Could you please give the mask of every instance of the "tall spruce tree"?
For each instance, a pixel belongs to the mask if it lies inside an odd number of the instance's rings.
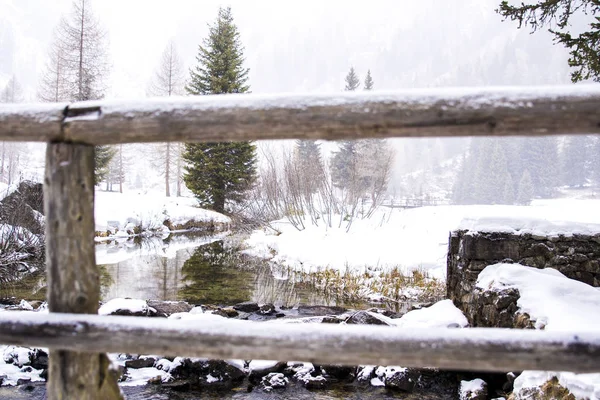
[[[233,142],[186,144],[183,157],[189,164],[185,167],[184,182],[197,198],[202,206],[209,207],[218,212],[224,212],[228,201],[241,202],[245,199],[245,195],[255,181],[256,175],[256,147],[252,142]],[[234,23],[231,8],[220,8],[215,23],[209,26],[209,35],[199,47],[197,58],[198,64],[195,68],[190,70],[190,80],[185,90],[192,95],[202,95],[236,93],[245,93],[249,91],[247,83],[249,70],[244,67],[243,47],[237,27]]]
[[[365,80],[364,85],[364,90],[369,91],[373,90],[374,88],[374,82],[372,78],[370,70],[368,70]]]
[[[348,73],[345,78],[345,91],[355,91],[360,85],[360,81],[354,69],[354,67],[351,67],[349,72]]]

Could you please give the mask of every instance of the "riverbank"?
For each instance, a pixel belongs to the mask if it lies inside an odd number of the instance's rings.
[[[129,237],[142,234],[160,234],[194,229],[206,232],[222,232],[230,229],[232,220],[225,215],[198,207],[196,198],[190,197],[167,197],[159,193],[128,192],[124,193],[108,192],[96,190],[95,217],[96,229],[96,237]]]

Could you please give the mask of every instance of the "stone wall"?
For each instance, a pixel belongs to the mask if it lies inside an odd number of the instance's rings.
[[[478,275],[486,266],[501,262],[515,263],[538,268],[555,268],[568,277],[597,287],[600,286],[600,233],[593,235],[557,235],[545,237],[536,235],[494,232],[488,233],[462,230],[450,233],[447,261],[447,295],[459,309],[463,311],[472,326],[509,327],[529,327],[528,316],[516,314],[516,302],[519,297],[518,291],[513,289],[498,291],[483,291],[475,288]]]

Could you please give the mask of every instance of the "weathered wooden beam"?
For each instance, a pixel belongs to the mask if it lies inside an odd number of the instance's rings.
[[[92,144],[105,144],[177,141],[186,142],[240,140],[301,139],[357,139],[369,137],[396,137],[540,135],[590,133],[600,133],[600,84],[547,87],[480,88],[410,90],[396,92],[375,92],[298,95],[265,95],[249,94],[150,99],[135,101],[98,101],[69,104],[64,121],[64,135],[59,133],[55,110],[50,106],[47,115],[41,113],[38,105],[33,112],[16,111],[15,106],[0,106],[0,140],[63,141]]]
[[[53,103],[55,104],[0,104],[0,141],[18,141],[47,142],[59,140],[62,134],[61,127],[61,123],[65,115],[67,104]]]
[[[47,147],[44,189],[44,206],[46,218],[46,257],[48,284],[47,295],[50,312],[57,313],[97,314],[100,295],[99,275],[95,262],[94,233],[94,146],[63,143],[50,143]],[[68,349],[51,349],[49,355],[49,374],[48,399],[111,399],[120,398],[115,378],[108,374],[106,354],[83,352],[79,349],[72,351]]]
[[[136,317],[104,317],[91,315],[42,314],[29,312],[11,313],[0,313],[0,342],[15,345],[41,346],[78,352],[123,352],[145,354],[173,355],[219,359],[261,359],[310,361],[321,364],[369,365],[394,365],[482,371],[551,370],[582,372],[600,372],[600,332],[555,332],[482,328],[456,329],[403,329],[394,327],[309,324],[262,323],[213,318],[195,321]]]
[[[146,100],[137,104],[126,102],[86,102],[70,106],[66,134],[69,140],[94,144],[136,142],[178,141],[183,142],[207,141],[293,139],[322,139],[333,140],[375,137],[473,136],[494,135],[536,135],[582,133],[600,133],[600,85],[547,88],[501,88],[409,90],[391,93],[343,93],[332,95],[240,95],[208,96]]]

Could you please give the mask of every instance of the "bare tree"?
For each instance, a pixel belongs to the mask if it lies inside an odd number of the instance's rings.
[[[176,49],[175,43],[171,40],[167,45],[161,56],[160,62],[150,83],[148,89],[148,94],[152,96],[167,97],[183,94],[184,78],[184,74],[183,65]],[[181,159],[182,147],[180,143],[160,143],[153,146],[155,152],[159,155],[159,159],[155,164],[165,177],[165,193],[168,198],[170,195],[170,186],[173,175],[176,177],[176,186],[177,196],[181,196],[181,185],[183,170],[183,164]],[[175,169],[175,174],[172,173],[172,169]]]
[[[53,102],[62,101],[76,101],[95,100],[103,98],[106,88],[105,83],[109,72],[109,68],[106,31],[102,27],[92,12],[91,0],[74,0],[70,14],[62,18],[54,33],[54,39],[49,52],[49,57],[38,91],[38,96],[41,100]],[[102,157],[101,154],[113,154],[108,150],[108,146],[98,146],[96,160],[96,176],[98,181],[102,175],[101,171],[105,170],[111,158]]]
[[[66,75],[67,67],[64,57],[64,52],[56,39],[52,44],[48,53],[48,58],[43,75],[39,83],[37,96],[40,101],[49,102],[58,102],[69,101],[66,81],[67,77]]]
[[[20,165],[23,159],[27,146],[25,143],[13,142],[2,142],[1,147],[0,176],[0,180],[4,181],[10,185],[10,184],[14,183],[20,170]],[[20,103],[24,101],[23,89],[14,74],[0,93],[0,103]]]

